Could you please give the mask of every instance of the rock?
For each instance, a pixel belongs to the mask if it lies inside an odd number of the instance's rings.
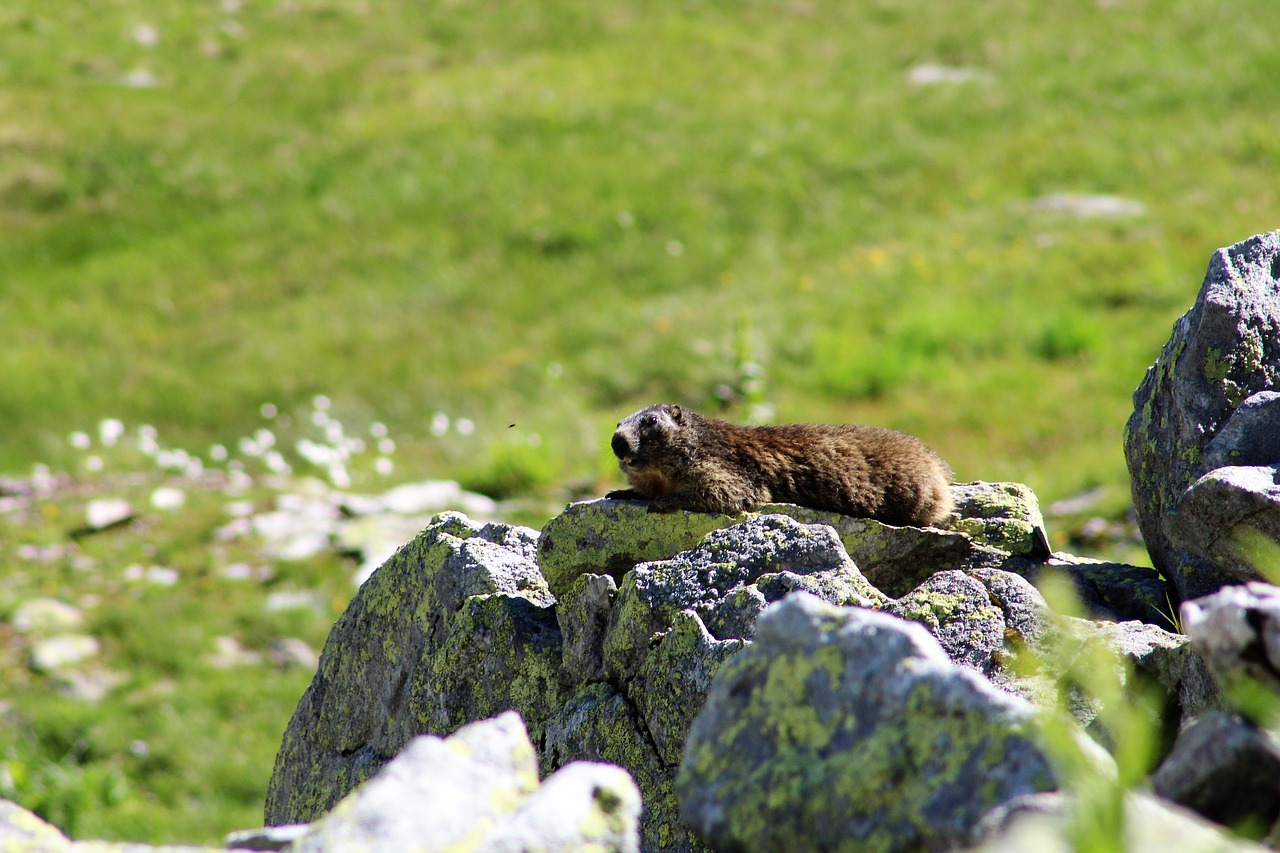
[[[83,615],[80,609],[59,600],[50,598],[33,598],[20,605],[14,613],[10,621],[14,629],[21,633],[42,634],[57,633],[75,630],[83,624]]]
[[[625,574],[640,562],[667,559],[696,545],[710,532],[740,521],[734,517],[684,512],[651,515],[643,502],[603,500],[572,503],[543,528],[539,537],[537,560],[551,590],[558,596],[567,591],[578,576],[585,573],[610,575],[620,585]]]
[[[1185,630],[1210,671],[1230,699],[1235,702],[1248,701],[1251,708],[1241,710],[1254,711],[1253,702],[1247,694],[1253,693],[1252,686],[1259,685],[1273,693],[1280,692],[1280,588],[1255,582],[1242,586],[1225,587],[1214,595],[1182,604],[1182,617]]]
[[[1246,399],[1233,411],[1227,421],[1205,447],[1202,459],[1203,466],[1208,470],[1233,466],[1270,466],[1280,463],[1280,443],[1276,438],[1280,433],[1280,391],[1259,391]]]
[[[115,498],[92,499],[87,503],[85,513],[85,532],[95,532],[126,523],[134,517],[134,512],[129,502],[123,499]]]
[[[496,718],[463,727],[447,740],[431,736],[416,737],[390,762],[288,847],[297,853],[357,849],[388,851],[602,850],[637,851],[640,798],[632,780],[624,771],[607,765],[569,764],[539,786],[537,757],[518,715],[510,711]]]
[[[975,482],[953,485],[952,490],[956,502],[953,529],[966,532],[979,544],[998,549],[1012,555],[1042,560],[1050,556],[1044,521],[1036,495],[1028,486],[1018,483],[997,483]]]
[[[1003,649],[1005,636],[1005,613],[993,603],[989,591],[979,580],[957,571],[946,571],[933,575],[916,589],[886,606],[883,611],[910,621],[922,624],[940,645],[952,662],[970,667],[988,676],[995,666],[997,653]]]
[[[286,850],[291,843],[304,835],[311,829],[308,824],[292,824],[287,826],[258,828],[233,832],[227,835],[224,840],[224,848],[231,850],[277,851]]]
[[[486,496],[463,490],[457,482],[442,480],[431,480],[397,486],[379,497],[386,510],[406,516],[428,515],[448,510],[456,510],[472,516],[492,516],[498,507],[494,501]]]
[[[7,850],[44,850],[53,851],[70,847],[70,841],[62,832],[33,813],[8,800],[0,799],[0,845]]]
[[[569,589],[559,597],[556,612],[563,643],[562,671],[565,679],[575,683],[585,683],[604,680],[603,645],[617,588],[613,578],[607,575],[585,574],[578,577]]]
[[[1280,747],[1272,736],[1237,718],[1221,712],[1212,712],[1199,716],[1182,729],[1170,753],[1151,778],[1152,791],[1159,795],[1229,828],[1247,826],[1257,830],[1265,830],[1275,825],[1280,815]]]
[[[523,529],[476,524],[456,513],[441,515],[370,577],[336,625],[321,657],[319,670],[288,727],[267,794],[267,823],[313,821],[418,734],[448,735],[469,722],[513,709],[519,711],[542,755],[541,770],[546,775],[575,760],[608,761],[631,772],[646,802],[640,826],[643,849],[676,853],[705,849],[680,817],[674,785],[688,731],[712,684],[749,646],[767,606],[801,591],[835,604],[882,610],[919,623],[935,635],[946,655],[1011,702],[1021,696],[1057,703],[1050,676],[1024,677],[1014,664],[1023,651],[1045,651],[1056,635],[1043,598],[1020,574],[1033,574],[1038,562],[991,545],[995,542],[1035,554],[1037,524],[1022,489],[993,486],[976,491],[1000,499],[1023,496],[1008,517],[1024,524],[972,524],[987,545],[957,531],[887,527],[838,516],[802,523],[791,515],[814,518],[800,507],[736,518],[674,513],[675,518],[721,525],[665,559],[634,562],[645,541],[661,552],[678,546],[667,515],[648,513],[642,503],[606,501],[572,505],[565,514],[582,521],[585,533],[561,516],[536,537]],[[923,564],[925,580],[894,600],[868,582],[845,549],[849,540],[869,554],[895,554],[905,564],[900,579],[922,570],[905,556],[934,554],[944,565]],[[1136,625],[1097,629],[1087,622],[1095,640],[1133,644],[1132,658],[1146,660],[1164,647]],[[1164,663],[1166,691],[1180,697],[1183,683],[1175,642]],[[554,597],[533,561],[535,554],[559,563],[561,595]],[[628,536],[610,551],[606,521],[625,526]],[[581,572],[586,565],[618,567],[623,581],[601,571]],[[585,564],[561,552],[597,548]],[[1082,701],[1081,722],[1090,722],[1094,709]]]
[[[1166,529],[1171,542],[1205,561],[1216,569],[1221,577],[1232,583],[1245,582],[1263,577],[1250,552],[1253,543],[1247,533],[1261,534],[1273,542],[1280,542],[1280,465],[1270,466],[1229,466],[1216,468],[1198,479],[1186,490],[1178,502],[1176,512],[1167,520]],[[1280,434],[1272,434],[1270,440],[1280,443]]]
[[[81,634],[59,634],[37,641],[32,645],[29,658],[30,668],[37,672],[48,673],[72,666],[97,656],[100,650],[100,642],[94,637]]]
[[[1280,232],[1262,234],[1215,252],[1194,306],[1174,324],[1173,333],[1134,395],[1135,409],[1125,428],[1125,449],[1139,524],[1156,569],[1173,582],[1182,601],[1198,598],[1237,580],[1246,570],[1226,574],[1205,555],[1207,548],[1197,537],[1217,538],[1223,532],[1196,514],[1206,506],[1202,501],[1181,506],[1187,488],[1222,463],[1250,466],[1275,462],[1267,443],[1276,433],[1264,431],[1276,418],[1274,398],[1269,396],[1280,383],[1280,292]],[[1175,518],[1179,531],[1176,537],[1170,531]]]
[[[641,563],[668,559],[699,544],[708,533],[763,515],[786,515],[804,524],[824,524],[836,530],[849,555],[873,586],[892,597],[908,592],[937,570],[1000,566],[1010,555],[1042,560],[1048,554],[1043,521],[1035,495],[1024,485],[1013,483],[974,483],[953,485],[957,506],[951,530],[894,526],[789,504],[767,504],[739,517],[693,513],[651,514],[644,502],[600,500],[572,504],[544,527],[539,542],[538,562],[554,594],[562,595],[580,573],[608,574],[620,585],[626,572]]]
[[[1146,211],[1145,206],[1139,201],[1111,195],[1097,194],[1057,193],[1035,198],[1024,206],[1028,209],[1061,214],[1081,219],[1106,218],[1118,217],[1123,218],[1143,216]]]
[[[986,811],[1013,797],[1056,787],[1048,761],[1030,739],[1032,706],[993,687],[974,671],[954,665],[931,636],[920,627],[886,615],[853,608],[838,608],[799,593],[770,608],[760,619],[754,644],[725,664],[690,732],[677,785],[684,817],[715,849],[792,849],[798,838],[810,849],[938,850],[963,843]]]
[[[737,525],[711,533],[699,545],[668,560],[641,564],[628,573],[619,589],[604,645],[604,669],[611,679],[620,680],[637,671],[655,633],[667,630],[681,610],[693,610],[706,625],[707,619],[718,625],[733,625],[736,621],[726,615],[727,601],[751,604],[751,598],[741,598],[740,591],[754,583],[767,600],[771,592],[780,598],[808,578],[814,592],[825,587],[834,603],[885,603],[888,599],[866,582],[843,548],[835,530],[825,525],[804,525],[782,514],[752,517]],[[752,619],[735,620],[745,627]]]
[[[537,723],[559,700],[558,672],[562,649],[551,596],[524,542],[510,547],[483,537],[506,538],[507,530],[478,526],[458,513],[444,513],[370,577],[336,623],[322,651],[319,668],[287,728],[268,790],[265,812],[266,824],[311,822],[385,763],[412,737],[424,731],[445,735],[466,723],[512,709],[522,711],[539,740],[543,735]]]
[[[992,681],[1047,709],[1064,704],[1067,712],[1100,743],[1114,748],[1113,734],[1100,728],[1098,697],[1086,692],[1082,683],[1103,685],[1109,680],[1114,687],[1101,687],[1104,693],[1145,695],[1160,702],[1146,723],[1156,730],[1177,726],[1197,714],[1223,706],[1221,693],[1188,638],[1139,621],[1120,622],[1097,621],[1054,614],[1047,627],[1037,635],[1031,635],[1025,646],[1034,654],[1033,666],[1017,664],[1022,642],[1011,649],[1015,662],[989,674]],[[1087,667],[1087,678],[1081,679],[1082,667]]]
[[[261,663],[261,655],[257,653],[246,650],[235,637],[227,636],[219,636],[214,638],[214,651],[204,657],[204,662],[209,666],[220,669],[228,669],[243,666],[255,665]]]
[[[959,568],[973,562],[974,541],[968,534],[932,528],[900,527],[885,524],[872,519],[858,518],[786,504],[772,504],[759,508],[763,512],[783,514],[807,524],[820,524],[833,528],[839,535],[840,541],[863,575],[874,587],[889,596],[899,596],[913,589],[935,571],[947,568]],[[999,553],[989,557],[988,562],[997,565],[1007,554]]]
[[[1059,553],[1054,553],[1030,578],[1037,583],[1050,572],[1061,572],[1069,578],[1083,606],[1091,618],[1121,622],[1135,620],[1176,630],[1177,593],[1159,573],[1153,569]]]
[[[310,671],[314,671],[319,662],[319,655],[303,640],[296,638],[280,638],[271,643],[268,653],[269,658],[274,665],[281,668],[290,668],[295,667]]]
[[[554,710],[545,727],[546,735],[543,748],[542,769],[544,773],[575,759],[609,762],[625,767],[639,784],[644,804],[641,826],[642,848],[647,851],[701,851],[706,849],[679,819],[678,805],[673,790],[673,782],[677,765],[668,765],[657,755],[652,741],[646,734],[633,704],[613,687],[603,682],[584,686],[561,707]]]
[[[150,503],[153,508],[163,511],[174,511],[181,508],[186,503],[186,492],[181,489],[165,486],[153,490],[150,497]]]
[[[1263,853],[1267,848],[1234,837],[1194,815],[1157,798],[1137,791],[1131,791],[1124,795],[1122,815],[1123,839],[1107,836],[1102,841],[1128,853]],[[983,823],[984,841],[970,849],[970,853],[1069,853],[1082,849],[1095,849],[1082,845],[1081,830],[1071,822],[1074,805],[1072,797],[1051,793],[1016,799],[996,810]]]

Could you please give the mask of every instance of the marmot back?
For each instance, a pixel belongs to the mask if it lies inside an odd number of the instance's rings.
[[[790,503],[898,525],[924,526],[941,522],[952,512],[951,469],[917,438],[897,431],[868,426],[803,424],[745,427],[705,417],[676,405],[660,404],[643,409],[620,421],[610,445],[631,488],[608,493],[610,499],[649,499],[651,512],[683,510],[734,515],[765,503]]]

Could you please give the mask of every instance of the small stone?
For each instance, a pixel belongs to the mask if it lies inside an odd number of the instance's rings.
[[[228,669],[240,666],[259,664],[262,657],[257,653],[246,650],[236,638],[228,636],[214,637],[214,651],[205,657],[205,662],[212,667],[220,669]]]
[[[79,609],[56,599],[46,598],[34,598],[19,606],[12,618],[12,625],[18,632],[44,634],[71,631],[80,627],[83,622],[83,615]]]
[[[296,638],[284,638],[273,641],[269,649],[269,657],[273,664],[282,668],[296,667],[306,670],[314,670],[318,666],[319,654],[304,641]]]
[[[133,510],[128,501],[116,497],[90,500],[86,506],[86,526],[93,531],[99,531],[125,522],[133,517]]]
[[[48,673],[83,662],[98,655],[100,651],[100,642],[94,637],[81,634],[59,634],[39,641],[33,644],[30,654],[29,663],[32,670]]]
[[[179,509],[185,504],[187,494],[183,490],[171,487],[161,487],[153,491],[150,498],[150,502],[153,508],[166,511],[171,511]]]

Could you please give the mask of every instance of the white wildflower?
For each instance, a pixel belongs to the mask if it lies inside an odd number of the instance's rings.
[[[105,446],[115,446],[119,439],[124,433],[124,424],[119,419],[113,418],[109,418],[101,420],[98,425],[100,442]]]

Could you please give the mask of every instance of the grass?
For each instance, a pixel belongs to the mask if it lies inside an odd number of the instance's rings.
[[[1120,435],[1137,383],[1195,293],[1213,250],[1280,224],[1275,176],[1280,159],[1280,58],[1266,36],[1280,28],[1280,8],[1237,0],[1080,0],[1043,7],[1001,0],[943,12],[923,0],[782,3],[498,2],[476,5],[314,0],[60,4],[13,0],[0,9],[0,416],[0,471],[76,470],[83,460],[66,436],[108,417],[155,425],[170,445],[204,454],[260,427],[263,402],[298,420],[321,392],[354,434],[382,421],[397,443],[395,478],[451,477],[503,497],[533,499],[520,520],[539,525],[558,502],[618,485],[606,447],[615,420],[663,398],[741,418],[875,422],[920,434],[965,478],[1028,482],[1045,503],[1101,487],[1105,496],[1091,512],[1122,519],[1129,499]],[[30,673],[8,690],[29,790],[94,792],[74,831],[159,840],[212,840],[249,818],[305,673],[236,677],[252,711],[245,714],[192,658],[198,642],[165,635],[150,607],[203,637],[283,632],[256,626],[262,592],[202,580],[222,502],[215,489],[176,530],[86,539],[104,565],[160,559],[124,552],[150,543],[181,571],[185,583],[137,602],[94,591],[134,621],[99,624],[107,658],[131,679],[94,711],[72,708]],[[131,757],[127,699],[168,682],[182,698],[163,700],[202,740]],[[68,565],[39,583],[12,548],[35,539],[66,542],[65,515],[5,529],[0,571],[75,600],[85,579]],[[251,756],[243,767],[164,784],[190,757],[217,754],[219,716],[233,717]],[[1110,194],[1141,203],[1139,216],[1083,219],[1033,204],[1058,193]],[[970,83],[917,87],[907,72],[925,62],[981,71]],[[292,570],[337,596],[345,565]],[[318,645],[328,615],[296,629]],[[160,601],[199,592],[214,608]]]

